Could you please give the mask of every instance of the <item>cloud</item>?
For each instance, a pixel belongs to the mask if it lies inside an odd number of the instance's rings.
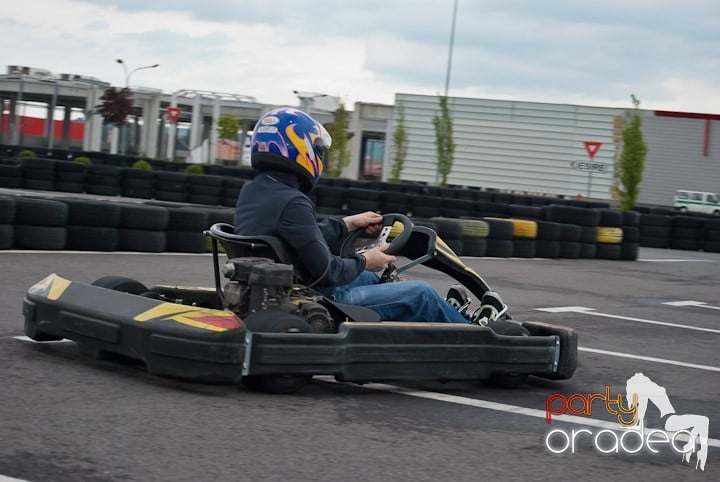
[[[319,0],[303,6],[288,0],[277,0],[271,4],[249,0],[172,0],[109,2],[105,0],[29,0],[7,3],[0,14],[4,36],[15,40],[0,56],[6,64],[25,65],[93,76],[120,85],[125,75],[114,59],[123,58],[129,68],[158,63],[160,68],[134,73],[132,83],[172,91],[186,88],[251,95],[266,103],[297,104],[293,89],[340,95],[350,104],[356,101],[392,103],[396,92],[433,94],[444,91],[453,0],[443,0],[421,4],[399,0]],[[710,0],[689,0],[681,5],[672,0],[596,1],[548,0],[544,2],[459,0],[449,95],[457,95],[628,107],[630,92],[643,99],[643,107],[710,112],[720,112],[720,88],[715,80],[720,77],[720,40],[716,26],[720,5]]]

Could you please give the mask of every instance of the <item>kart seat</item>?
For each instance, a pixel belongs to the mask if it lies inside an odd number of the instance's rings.
[[[294,263],[288,247],[282,240],[276,237],[268,235],[238,235],[234,233],[234,227],[226,223],[216,223],[210,227],[208,233],[210,237],[217,239],[220,243],[229,259],[243,257],[262,257],[269,258],[276,262],[291,265]]]

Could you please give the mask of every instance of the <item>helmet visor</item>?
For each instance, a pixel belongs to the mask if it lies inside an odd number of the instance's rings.
[[[318,123],[318,125],[320,132],[320,136],[315,139],[313,143],[313,148],[317,157],[324,161],[326,157],[327,152],[331,146],[332,142],[332,138],[323,125]]]

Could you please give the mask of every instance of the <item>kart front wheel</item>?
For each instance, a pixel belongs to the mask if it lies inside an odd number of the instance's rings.
[[[496,388],[517,388],[526,382],[529,376],[529,373],[495,373],[483,382],[487,385]],[[514,336],[530,336],[529,331],[520,324],[515,322],[504,320],[492,322],[487,326],[499,335]]]
[[[246,318],[244,322],[248,331],[254,332],[277,333],[308,333],[312,331],[309,324],[300,317],[281,312],[269,310],[254,313]],[[277,374],[268,375],[251,375],[243,377],[243,384],[249,389],[277,394],[290,394],[298,391],[311,381],[313,375]]]
[[[92,283],[93,286],[104,288],[117,291],[138,295],[146,293],[150,290],[143,284],[135,279],[119,276],[107,276],[97,280]]]

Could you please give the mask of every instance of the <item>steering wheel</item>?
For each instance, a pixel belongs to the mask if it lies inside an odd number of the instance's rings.
[[[390,233],[393,225],[397,221],[402,222],[403,229],[401,233],[392,240],[385,253],[389,255],[395,255],[399,253],[405,245],[411,236],[412,224],[411,220],[407,216],[397,213],[384,214],[382,222],[383,226],[377,238],[370,244],[353,251],[352,247],[364,230],[364,228],[355,230],[349,233],[343,242],[340,252],[342,257],[354,253],[361,253],[369,249],[385,244]]]

